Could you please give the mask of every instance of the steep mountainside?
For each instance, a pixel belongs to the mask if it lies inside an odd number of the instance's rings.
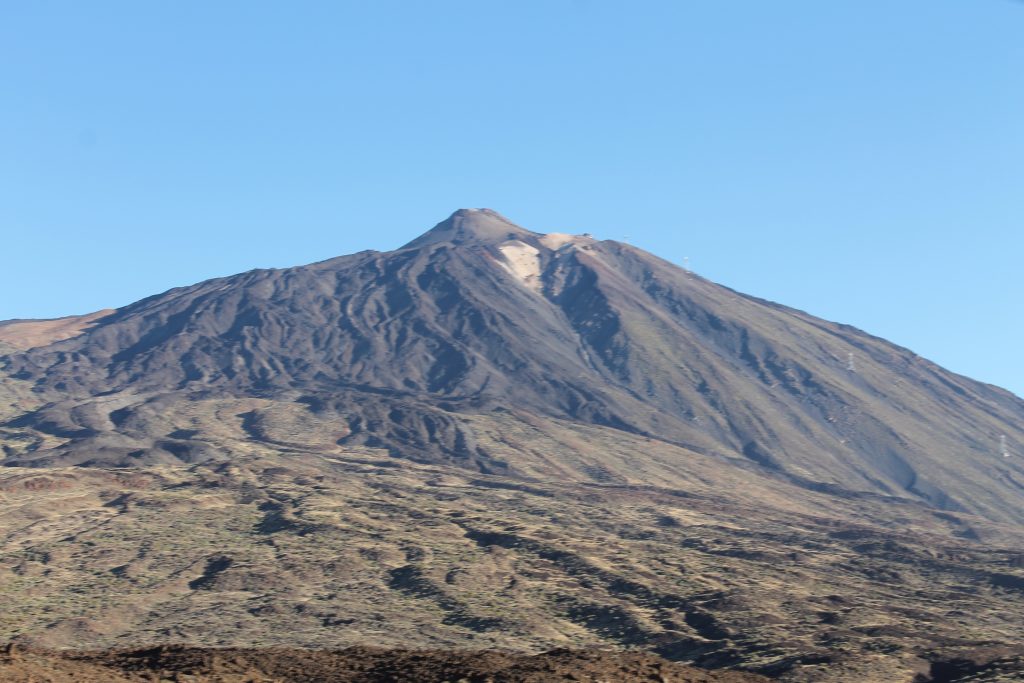
[[[561,419],[622,430],[720,461],[724,467],[744,467],[809,488],[914,498],[946,510],[975,512],[994,520],[1024,522],[1024,469],[1017,458],[1003,458],[999,439],[1024,445],[1024,401],[1005,391],[949,373],[913,353],[854,329],[729,290],[628,245],[581,236],[530,233],[489,210],[461,210],[415,241],[392,253],[364,252],[297,268],[255,271],[158,294],[95,321],[77,337],[1,357],[9,381],[28,386],[46,405],[11,419],[2,428],[7,465],[102,464],[116,465],[229,458],[199,430],[166,425],[167,406],[211,396],[250,396],[274,401],[275,407],[240,417],[254,439],[268,438],[268,424],[280,419],[324,423],[323,443],[387,448],[393,455],[423,462],[451,462],[486,472],[543,474],[543,467],[503,453],[502,438],[488,438],[472,417],[514,415],[519,420]],[[582,480],[629,478],[630,468],[596,464],[571,474]],[[667,466],[686,472],[687,455]]]

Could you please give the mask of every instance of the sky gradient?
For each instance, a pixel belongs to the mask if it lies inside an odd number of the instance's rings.
[[[0,12],[0,318],[60,316],[116,306],[177,286],[253,268],[298,265],[364,249],[391,250],[462,207],[490,207],[532,230],[582,232],[631,242],[734,288],[865,329],[962,373],[1024,394],[1022,267],[1024,228],[1024,3],[1007,0],[733,0],[620,3],[579,0],[523,2],[97,2],[4,2]]]

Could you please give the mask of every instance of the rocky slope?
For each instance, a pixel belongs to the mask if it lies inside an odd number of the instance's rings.
[[[404,463],[372,450],[316,455],[300,452],[249,451],[239,444],[233,463],[135,468],[10,468],[0,473],[0,597],[4,604],[0,639],[49,648],[131,648],[163,642],[226,647],[296,646],[325,649],[369,644],[394,648],[494,648],[536,652],[558,647],[640,648],[703,667],[743,669],[791,682],[909,681],[945,661],[1024,657],[1024,533],[973,517],[936,512],[921,504],[839,499],[821,492],[795,497],[799,489],[778,481],[751,500],[741,478],[728,490],[694,481],[685,491],[673,488],[538,482],[472,473],[458,467]]]
[[[52,652],[23,652],[16,650],[0,655],[0,676],[8,683],[148,683],[153,680],[184,681],[191,683],[402,683],[445,683],[459,680],[468,683],[546,683],[557,680],[611,683],[761,683],[768,680],[752,674],[702,671],[645,654],[596,651],[555,651],[532,656],[493,652],[484,654],[446,651],[392,651],[355,647],[344,651],[204,649],[165,647],[141,650],[71,655]]]
[[[536,652],[558,647],[640,648],[678,661],[798,682],[1015,680],[1024,665],[1024,467],[1001,453],[1001,435],[1014,452],[1024,440],[1024,402],[1005,391],[955,375],[881,339],[719,286],[627,245],[579,236],[534,234],[487,210],[462,210],[401,250],[356,254],[297,268],[251,272],[170,291],[107,314],[83,317],[73,336],[0,347],[0,599],[0,639],[44,648],[134,648],[163,643],[226,647],[494,648]],[[6,327],[8,334],[70,333],[65,323]]]

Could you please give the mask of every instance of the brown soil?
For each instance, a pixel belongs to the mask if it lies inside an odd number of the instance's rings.
[[[66,653],[10,650],[0,656],[0,679],[9,683],[115,683],[143,681],[170,681],[196,683],[427,683],[443,681],[473,683],[543,683],[551,681],[581,681],[619,683],[754,683],[768,679],[743,672],[709,672],[678,664],[644,653],[585,650],[554,650],[537,656],[489,651],[480,652],[444,650],[412,651],[354,648],[338,651],[318,651],[291,649],[202,649],[171,646],[141,650],[99,653]]]
[[[92,327],[101,319],[113,313],[114,309],[106,309],[81,316],[71,316],[55,319],[31,320],[13,320],[0,322],[0,343],[5,343],[15,349],[31,349],[78,336]]]

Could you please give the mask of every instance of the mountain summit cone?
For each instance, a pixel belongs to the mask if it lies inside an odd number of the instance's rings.
[[[433,244],[444,242],[460,245],[477,243],[494,244],[510,240],[536,238],[540,236],[515,224],[495,211],[485,208],[475,209],[469,208],[459,210],[427,232],[404,246],[401,249],[418,248]]]

